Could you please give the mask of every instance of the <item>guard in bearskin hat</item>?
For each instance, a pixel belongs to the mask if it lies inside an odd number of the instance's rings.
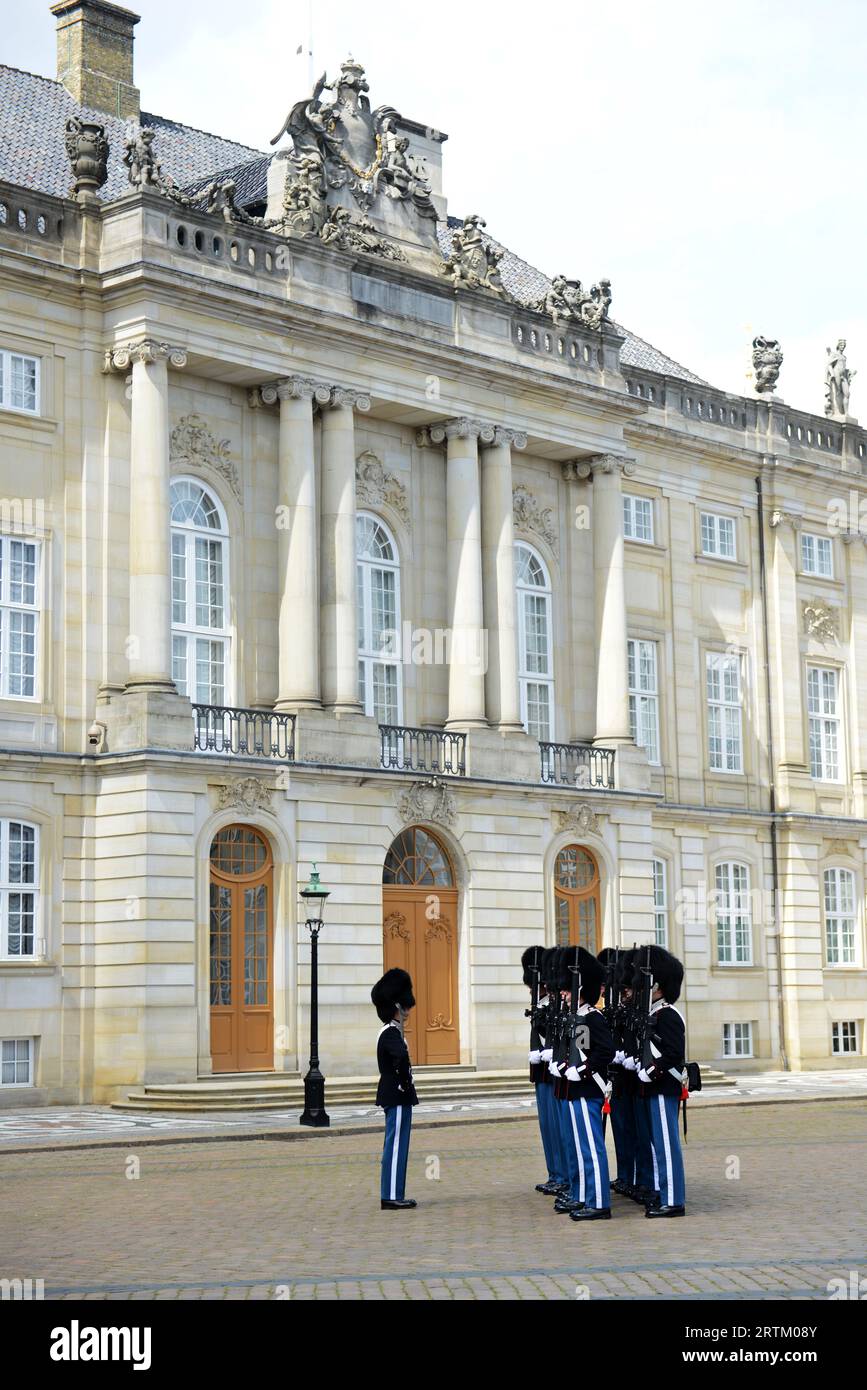
[[[611,1124],[617,1163],[617,1177],[611,1184],[612,1191],[625,1196],[632,1196],[636,1182],[636,1153],[635,1100],[638,1088],[633,1059],[637,1047],[631,1029],[630,1010],[633,951],[607,946],[598,955],[606,977],[606,1018],[611,1029],[615,1050],[614,1058],[609,1067],[609,1078],[611,1082]],[[648,1134],[647,1155],[649,1160],[650,1151]]]
[[[403,1031],[404,1019],[415,1004],[410,974],[400,969],[390,969],[371,990],[371,999],[383,1024],[377,1043],[377,1059],[380,1076],[375,1103],[385,1110],[386,1126],[381,1171],[381,1209],[409,1209],[417,1207],[416,1201],[405,1197],[405,1186],[411,1127],[412,1107],[419,1102],[414,1086],[409,1054]]]
[[[643,1049],[637,1076],[648,1113],[655,1164],[657,1197],[647,1204],[646,1217],[675,1217],[685,1215],[685,1174],[678,1127],[678,1109],[685,1090],[685,1026],[683,1018],[674,1005],[680,994],[684,973],[683,964],[668,951],[656,945],[637,952],[638,959],[651,976],[651,1001]]]
[[[549,982],[554,955],[553,950],[535,946],[527,949],[522,956],[523,981],[531,991],[531,1007],[528,1011],[531,1020],[529,1061],[530,1067],[530,1078],[535,1087],[538,1120],[548,1176],[546,1181],[536,1184],[536,1191],[548,1195],[556,1195],[565,1189],[566,1182],[558,1119],[553,1092],[553,1079],[543,1058],[543,1054],[551,1029],[552,1007],[552,992]]]
[[[603,1107],[609,1096],[608,1068],[615,1051],[610,1029],[601,1011],[596,1007],[602,990],[604,971],[597,959],[582,947],[571,946],[560,953],[560,987],[570,1012],[567,1030],[567,1053],[565,1059],[555,1056],[551,1070],[560,1078],[561,1104],[568,1129],[563,1138],[572,1145],[566,1152],[571,1186],[569,1198],[558,1198],[554,1209],[568,1212],[575,1221],[609,1219],[611,1214],[609,1176],[603,1128]]]

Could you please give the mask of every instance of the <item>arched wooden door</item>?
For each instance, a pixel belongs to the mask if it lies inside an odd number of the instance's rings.
[[[210,850],[210,1034],[213,1072],[241,1072],[273,1069],[273,865],[270,847],[265,837],[251,826],[234,825],[217,832]]]
[[[391,845],[383,869],[383,943],[384,969],[403,968],[412,976],[416,1006],[410,1013],[405,1031],[412,1061],[420,1065],[446,1065],[460,1062],[457,986],[457,895],[452,868],[445,850],[430,832],[418,826],[405,829]]]
[[[554,872],[556,934],[557,946],[580,945],[596,956],[601,949],[600,878],[597,860],[588,848],[576,845],[568,845],[557,854]]]

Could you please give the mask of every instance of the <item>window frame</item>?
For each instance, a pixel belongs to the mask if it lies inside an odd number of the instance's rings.
[[[863,1031],[863,1021],[858,1019],[848,1019],[844,1020],[831,1020],[831,1056],[863,1056],[863,1044],[861,1038]],[[854,1048],[839,1047],[835,1046],[834,1030],[852,1027],[853,1032]],[[837,1037],[842,1041],[842,1031]]]
[[[810,776],[813,781],[838,785],[845,782],[848,763],[846,756],[842,667],[808,660],[805,664],[805,711],[807,723],[807,747]],[[814,671],[820,674],[829,673],[833,675],[835,686],[835,714],[829,715],[823,712],[813,713],[810,707],[811,702],[810,675]],[[835,749],[837,760],[837,776],[827,776],[826,769],[825,732],[822,733],[821,743],[822,759],[820,772],[815,772],[813,729],[814,722],[824,726],[835,725]],[[820,689],[820,700],[824,701],[825,696]]]
[[[0,408],[21,415],[32,418],[41,416],[42,403],[42,358],[37,355],[8,348],[0,347]],[[14,404],[11,399],[12,381],[12,363],[13,357],[34,364],[34,393],[35,403],[33,408]]]
[[[823,947],[823,969],[834,970],[859,968],[860,954],[860,925],[858,880],[855,871],[847,865],[830,864],[823,866],[821,878],[821,912]],[[835,961],[830,960],[828,925],[829,917],[837,923],[837,949],[840,953],[841,924],[851,921],[851,959],[839,959]],[[842,910],[839,888],[843,875],[847,875],[851,890],[851,912]],[[836,911],[828,913],[828,875],[836,876],[838,906]]]
[[[32,962],[40,959],[40,943],[43,939],[41,928],[42,923],[40,826],[36,823],[15,815],[0,817],[0,963]],[[31,895],[33,900],[33,950],[26,953],[10,953],[9,948],[9,896],[16,893]],[[9,876],[9,843],[10,827],[14,824],[33,830],[33,882],[13,882]]]
[[[193,474],[180,474],[170,478],[170,513],[174,506],[171,493],[178,484],[186,483],[200,489],[213,505],[220,520],[220,528],[206,528],[170,520],[171,607],[171,648],[172,678],[178,683],[176,672],[175,637],[184,638],[186,647],[184,684],[190,703],[232,708],[234,704],[234,645],[231,621],[231,537],[227,514],[221,498],[211,485]],[[222,628],[200,627],[195,623],[196,595],[196,539],[206,539],[220,543],[222,576]],[[221,701],[199,699],[196,681],[198,641],[217,642],[223,651],[223,697]],[[175,554],[174,542],[177,535],[184,538],[185,622],[177,623],[174,616]]]
[[[656,533],[654,499],[643,494],[629,493],[623,493],[623,533],[624,539],[651,546],[656,544]],[[637,502],[647,507],[649,515],[649,526],[650,534],[646,536],[641,536],[635,533],[635,524],[637,509]]]
[[[823,536],[815,532],[802,530],[800,534],[800,555],[801,573],[812,578],[835,580],[834,552],[833,539],[829,536]],[[814,565],[809,568],[806,562],[805,545],[808,541],[813,543],[813,549],[814,559],[818,557],[819,551],[819,544],[827,548],[830,570],[826,573]]]
[[[0,534],[0,700],[38,704],[42,702],[42,651],[44,571],[45,544],[40,536],[20,535],[5,531]],[[10,668],[9,656],[10,618],[12,613],[32,614],[34,618],[33,649],[33,695],[13,693],[9,690]],[[9,596],[11,576],[11,562],[8,552],[16,544],[33,546],[35,553],[34,574],[34,602],[30,604],[13,601]]]
[[[669,864],[666,858],[660,855],[654,855],[652,859],[652,870],[654,893],[654,914],[655,944],[668,950],[670,934],[669,925]],[[662,901],[658,898],[658,886],[657,865],[661,869]],[[660,941],[660,917],[663,917],[663,933]]]
[[[400,552],[392,530],[382,517],[364,508],[356,513],[355,554],[357,592],[356,597],[356,658],[358,670],[359,692],[364,714],[377,719],[377,723],[404,726],[404,688],[401,646],[402,601]],[[395,638],[393,655],[384,656],[381,650],[374,650],[372,639],[373,606],[372,601],[371,576],[374,569],[386,571],[394,574]],[[391,667],[396,670],[396,696],[397,716],[394,720],[380,719],[375,710],[374,694],[375,690],[374,671],[377,665]],[[382,531],[391,549],[393,558],[390,562],[368,556],[360,557],[358,550],[358,524],[361,520],[371,522]],[[358,625],[363,627],[363,642],[358,643]]]
[[[717,512],[700,507],[698,524],[699,544],[699,552],[702,558],[722,560],[728,563],[738,563],[738,534],[737,517],[724,512]],[[721,521],[731,525],[733,550],[731,555],[725,553],[720,549]],[[705,518],[713,522],[713,530],[714,549],[705,549]]]
[[[754,922],[751,896],[752,890],[752,866],[745,860],[734,858],[718,860],[714,865],[714,964],[721,969],[748,969],[755,967]],[[730,938],[728,944],[732,959],[724,959],[721,949],[720,895],[724,890],[729,904],[724,915],[729,919],[728,930]],[[737,960],[736,920],[745,918],[747,927],[748,958]],[[746,886],[741,889],[735,887],[735,869],[745,870]],[[735,905],[739,895],[745,896],[747,903],[747,913],[737,911]],[[725,869],[727,882],[722,891],[719,884],[719,872]]]
[[[539,737],[528,728],[528,685],[539,685],[547,687],[549,720],[547,739],[537,739],[541,743],[556,742],[556,690],[554,669],[553,614],[553,590],[549,568],[540,553],[524,539],[516,538],[513,547],[517,628],[517,656],[520,718],[525,731],[532,737]],[[549,674],[545,676],[527,669],[527,642],[525,594],[543,599],[546,630],[546,662]],[[518,552],[522,549],[527,551],[540,567],[545,582],[544,586],[522,583],[518,576]]]
[[[752,1020],[723,1020],[722,1025],[722,1057],[727,1060],[738,1060],[751,1059],[755,1057],[755,1039]],[[748,1041],[749,1051],[743,1051],[737,1050],[737,1041],[744,1041],[742,1036],[739,1040],[736,1036],[735,1030],[746,1030]],[[730,1040],[732,1044],[732,1050],[727,1050],[726,1030],[731,1030]]]
[[[732,776],[743,776],[745,772],[744,725],[744,652],[705,648],[705,677],[704,684],[707,751],[707,771],[715,775]],[[712,750],[712,710],[719,710],[721,722],[720,737],[723,760],[726,761],[726,747],[730,737],[728,712],[737,709],[737,738],[739,759],[737,767],[714,766]],[[738,685],[738,703],[723,699],[711,699],[709,688],[709,678],[712,667],[718,666],[720,671],[727,662],[736,665]],[[720,680],[720,690],[724,690],[724,682]]]
[[[660,730],[659,642],[655,638],[627,637],[627,669],[628,709],[631,735],[637,747],[644,747],[649,765],[658,767],[662,767]],[[655,757],[651,757],[647,751],[647,745],[639,742],[637,735],[639,731],[638,706],[639,699],[653,707],[654,719]],[[642,690],[636,684],[634,688],[629,678],[630,666],[637,673],[641,667],[640,647],[649,647],[653,652],[654,689],[650,690]],[[635,656],[630,664],[630,653],[634,650]]]
[[[31,1088],[35,1085],[36,1041],[35,1037],[9,1036],[2,1036],[0,1040],[0,1089],[9,1090],[14,1089]],[[4,1062],[2,1057],[3,1045],[8,1043],[19,1044],[27,1044],[28,1077],[26,1081],[5,1082],[2,1075]],[[17,1057],[12,1064],[17,1066],[18,1062]]]

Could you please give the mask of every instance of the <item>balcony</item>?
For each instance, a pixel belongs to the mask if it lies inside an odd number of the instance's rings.
[[[414,771],[459,777],[466,776],[466,734],[448,731],[400,726],[380,725],[381,749],[381,767],[390,770]]]
[[[541,742],[540,746],[541,762],[541,779],[543,783],[581,789],[598,789],[613,790],[615,785],[614,776],[615,750],[586,744],[565,744]]]
[[[193,704],[194,730],[194,748],[198,751],[235,756],[258,757],[282,762],[293,761],[295,756],[295,716],[288,713],[278,713],[260,710]]]

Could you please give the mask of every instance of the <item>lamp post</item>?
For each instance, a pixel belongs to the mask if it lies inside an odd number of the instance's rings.
[[[305,904],[306,924],[311,940],[311,996],[309,1069],[304,1079],[304,1110],[300,1118],[300,1124],[316,1127],[330,1127],[330,1118],[325,1109],[325,1079],[319,1068],[318,1041],[318,937],[323,925],[324,907],[330,892],[321,885],[317,865],[313,864],[309,884],[299,892]]]

